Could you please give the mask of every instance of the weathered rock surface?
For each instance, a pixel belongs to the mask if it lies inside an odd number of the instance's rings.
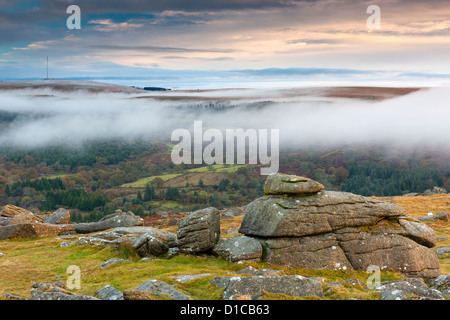
[[[65,289],[64,288],[64,283],[60,281],[57,282],[33,283],[31,292],[31,296],[30,300],[100,300],[94,297],[85,295],[78,295],[71,292]]]
[[[112,258],[99,265],[99,267],[102,269],[104,269],[112,265],[124,262],[129,262],[131,261],[127,259]]]
[[[3,297],[8,300],[28,300],[27,298],[12,294],[11,294],[7,292],[3,292]]]
[[[270,264],[291,268],[295,268],[299,267],[309,269],[349,270],[354,269],[348,260],[343,250],[339,245],[336,239],[336,235],[330,233],[309,237],[291,237],[267,239],[260,239],[265,251],[265,261]]]
[[[245,212],[245,207],[234,207],[232,208],[228,208],[224,210],[221,214],[221,219],[228,219],[243,215]]]
[[[260,262],[263,253],[263,249],[259,241],[250,237],[245,236],[241,236],[228,239],[216,245],[213,250],[213,253],[224,258],[225,259],[232,262]]]
[[[70,214],[69,210],[62,208],[60,208],[48,216],[44,217],[45,222],[51,224],[69,224],[70,222]]]
[[[441,275],[435,279],[434,280],[432,283],[431,287],[434,289],[436,289],[441,292],[445,296],[450,296],[450,274],[444,274],[446,275]]]
[[[188,253],[197,253],[204,252],[212,248],[218,241],[220,234],[220,215],[218,209],[214,208],[207,208],[205,209],[199,210],[192,213],[185,218],[179,223],[177,233],[178,245],[181,252]]]
[[[440,247],[442,248],[437,248],[435,251],[438,255],[439,258],[445,255],[446,254],[450,254],[450,247]]]
[[[444,300],[445,298],[443,294],[437,290],[429,287],[425,284],[424,280],[420,278],[408,278],[410,279],[399,280],[381,283],[381,285],[375,290],[381,292],[381,300]]]
[[[318,192],[324,189],[323,185],[315,181],[305,177],[302,177],[277,173],[278,174],[272,174],[268,176],[265,182],[264,188],[265,194],[275,195],[280,194],[313,194]]]
[[[168,284],[162,281],[158,280],[149,280],[144,282],[133,290],[136,291],[144,292],[144,293],[158,296],[162,294],[166,295],[170,297],[175,300],[192,300],[189,296],[183,293],[178,291]]]
[[[30,212],[22,212],[12,217],[9,223],[11,225],[15,224],[32,223],[43,223],[44,221],[43,219],[37,216]]]
[[[441,212],[431,215],[429,215],[422,217],[417,218],[421,221],[438,221],[436,220],[448,221],[450,217],[450,214],[447,212]]]
[[[91,233],[119,227],[143,226],[144,223],[142,218],[138,217],[131,212],[124,213],[122,212],[103,217],[102,219],[97,222],[87,223],[80,223],[74,224],[75,229],[77,233]]]
[[[223,299],[230,300],[237,296],[241,296],[246,295],[251,296],[251,300],[257,300],[262,298],[264,291],[271,293],[277,293],[299,297],[309,297],[313,296],[323,298],[322,284],[319,281],[309,278],[297,275],[292,275],[288,276],[266,276],[268,277],[260,276],[230,277],[230,278],[226,285],[223,296]]]
[[[435,186],[431,189],[426,190],[423,194],[424,195],[430,195],[443,194],[447,194],[447,190],[443,188]]]
[[[84,295],[68,294],[60,292],[49,292],[43,291],[36,289],[32,289],[31,293],[31,297],[30,300],[98,300],[97,298],[90,296]]]
[[[55,225],[43,223],[21,223],[17,224],[12,224],[5,226],[0,227],[0,240],[10,239],[15,238],[32,238],[53,236],[60,235],[70,234],[75,233],[75,229],[73,225]]]
[[[0,216],[12,218],[17,215],[21,213],[33,214],[31,212],[25,209],[12,205],[5,205],[0,212]]]
[[[349,193],[327,191],[323,191],[318,194],[307,196],[265,196],[257,199],[248,205],[247,210],[241,225],[239,232],[248,235],[267,237],[298,237],[318,234],[332,231],[348,227],[359,227],[376,224],[380,219],[391,217],[398,217],[407,215],[404,209],[396,205],[378,200]]]
[[[83,245],[87,244],[91,244],[100,246],[104,247],[109,246],[117,246],[124,242],[128,240],[131,241],[136,238],[143,234],[153,232],[154,230],[159,231],[151,227],[136,226],[134,227],[120,227],[109,230],[103,231],[82,236],[78,238],[78,244]]]
[[[165,236],[162,231],[157,232],[161,233],[160,237],[156,232],[148,233],[142,235],[132,241],[132,246],[137,253],[142,257],[155,256],[159,256],[164,254],[168,252],[169,248],[169,242],[176,243],[176,236],[168,233]]]
[[[409,217],[403,208],[394,204],[349,193],[324,191],[308,195],[297,195],[290,193],[264,196],[248,204],[239,232],[255,239],[261,243],[264,252],[263,259],[267,263],[290,268],[365,270],[371,265],[377,265],[383,270],[396,271],[411,276],[434,278],[440,274],[439,263],[436,255],[430,248],[436,245],[436,235],[432,229],[415,218]],[[291,175],[290,179],[295,180]]]
[[[124,300],[124,297],[123,292],[115,288],[110,285],[106,285],[95,293],[96,297],[102,300]]]

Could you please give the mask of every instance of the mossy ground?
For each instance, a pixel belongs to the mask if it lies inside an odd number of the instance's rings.
[[[249,265],[259,269],[263,268],[280,269],[263,263],[243,264],[236,264],[208,255],[195,256],[181,254],[169,259],[162,258],[142,262],[127,245],[118,249],[97,247],[92,245],[82,245],[74,244],[60,248],[61,243],[67,240],[53,238],[19,239],[0,241],[0,275],[0,299],[4,299],[3,292],[30,298],[32,282],[40,282],[61,280],[66,282],[70,275],[66,272],[69,265],[77,265],[81,270],[81,289],[72,291],[82,294],[94,295],[96,291],[106,285],[111,285],[120,290],[132,290],[146,280],[159,279],[173,285],[180,291],[197,300],[212,300],[221,299],[223,290],[210,283],[212,277],[233,274]],[[361,271],[343,271],[292,269],[285,269],[285,275],[294,274],[323,279],[325,299],[380,299],[379,294],[362,285],[345,285],[341,288],[330,289],[326,285],[332,282],[340,282],[357,277],[364,285],[371,274]],[[444,210],[446,196],[430,196],[426,197],[399,197],[388,199],[402,206],[413,216],[423,216],[431,211],[436,213]],[[437,247],[450,246],[450,221],[439,221],[437,222],[427,222],[436,232],[439,239]],[[239,228],[242,217],[222,220],[221,232],[223,237],[231,237],[226,231]],[[182,283],[176,280],[175,275],[210,274],[206,276]],[[104,269],[98,266],[111,258],[127,258],[131,261],[112,265]],[[442,273],[450,273],[450,254],[439,258]],[[278,294],[265,293],[263,299],[275,300],[300,299]],[[382,272],[382,281],[400,279],[401,275],[390,272]],[[165,229],[176,233],[176,227],[172,226]],[[157,299],[168,299],[164,295]],[[303,299],[313,299],[311,296]]]

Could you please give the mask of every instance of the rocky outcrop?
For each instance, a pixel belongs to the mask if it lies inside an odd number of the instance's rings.
[[[188,253],[199,253],[209,250],[218,242],[220,234],[220,217],[219,210],[213,207],[196,211],[190,214],[179,223],[177,233],[178,245],[181,252]]]
[[[245,207],[234,207],[232,208],[228,208],[222,211],[221,214],[221,219],[228,219],[235,218],[235,217],[243,215],[245,212]]]
[[[318,269],[366,270],[371,265],[377,265],[382,270],[397,271],[409,276],[436,278],[440,274],[439,263],[436,255],[430,248],[436,245],[436,238],[433,230],[416,219],[408,216],[404,209],[396,205],[371,198],[341,192],[323,191],[319,188],[291,188],[273,187],[275,180],[277,185],[306,183],[314,186],[314,183],[301,177],[289,176],[288,182],[285,175],[273,174],[266,180],[265,193],[276,193],[261,197],[248,205],[239,232],[258,240],[264,249],[263,261],[279,266]],[[284,190],[286,194],[280,194],[280,190]],[[292,190],[299,190],[297,195]]]
[[[230,277],[228,282],[226,284],[223,295],[223,299],[228,300],[232,300],[239,296],[247,296],[252,300],[258,300],[262,298],[264,292],[283,294],[298,297],[314,297],[323,298],[322,284],[318,281],[313,279],[297,275],[290,275],[288,276],[256,276]]]
[[[25,209],[12,205],[5,205],[0,212],[0,216],[10,218],[12,218],[17,215],[22,213],[31,214],[33,214],[31,212]]]
[[[143,226],[143,219],[130,212],[125,213],[121,212],[106,216],[97,222],[87,223],[70,224],[70,212],[62,208],[50,214],[36,215],[29,211],[12,205],[7,205],[2,208],[0,218],[0,240],[15,238],[33,238],[64,235],[78,233],[84,234],[98,232],[121,227]],[[99,241],[109,242],[106,233],[103,239],[98,235]],[[86,241],[93,240],[94,239],[85,239]],[[84,239],[80,239],[81,243]]]
[[[5,226],[0,227],[0,240],[10,239],[15,238],[32,238],[47,237],[51,236],[71,234],[75,232],[75,229],[73,225],[54,225],[42,223],[22,223],[18,224],[12,224]]]
[[[217,255],[222,257],[227,260],[233,262],[241,263],[248,262],[248,263],[261,261],[261,258],[263,253],[263,249],[259,241],[250,237],[245,236],[241,236],[228,239],[216,245],[213,250],[213,253]]]
[[[5,205],[0,212],[0,240],[16,238],[32,238],[53,236],[60,235],[65,235],[75,233],[75,229],[73,225],[65,224],[59,224],[57,225],[48,223],[41,217],[29,211],[19,207],[11,205]]]
[[[103,300],[124,300],[124,297],[123,292],[117,289],[110,285],[107,285],[95,292],[95,296],[100,299]]]
[[[384,282],[377,288],[375,290],[381,292],[381,300],[444,300],[445,298],[443,293],[426,285],[423,279],[419,278],[408,278],[410,279],[398,280],[394,281]]]
[[[177,236],[171,233],[151,228],[148,233],[143,234],[132,241],[132,246],[137,253],[142,257],[155,256],[159,256],[164,254],[168,252],[170,248],[176,247],[177,243]]]
[[[51,224],[69,224],[70,222],[70,214],[69,210],[62,208],[60,208],[54,212],[49,215],[44,217],[45,222]]]
[[[33,283],[31,292],[31,296],[30,300],[100,300],[91,296],[75,294],[65,289],[65,284],[61,281],[56,282]]]
[[[175,300],[192,300],[189,296],[177,290],[172,286],[162,281],[153,279],[154,280],[149,280],[144,282],[133,290],[128,291],[124,293],[125,300],[150,300],[152,295],[158,296],[165,295]],[[141,297],[138,299],[136,299],[136,296]],[[131,291],[134,291],[135,294],[132,293]],[[135,298],[129,298],[133,296]],[[144,295],[141,294],[144,293]]]
[[[77,233],[90,233],[102,231],[119,227],[143,226],[144,222],[142,218],[133,214],[132,212],[121,212],[106,216],[97,222],[85,223],[80,223],[74,224],[75,229]]]
[[[440,213],[432,214],[432,213],[426,216],[417,218],[421,221],[436,221],[440,220],[444,221],[448,221],[450,217],[450,214],[447,212],[438,212]]]

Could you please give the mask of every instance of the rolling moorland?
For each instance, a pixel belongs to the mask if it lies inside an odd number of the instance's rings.
[[[4,144],[0,146],[0,205],[12,204],[29,210],[34,213],[52,212],[60,208],[70,209],[72,223],[96,221],[119,210],[125,212],[130,211],[144,218],[145,225],[176,233],[176,226],[168,223],[175,218],[180,220],[189,212],[208,207],[215,207],[221,210],[233,207],[243,207],[264,194],[264,177],[259,175],[259,165],[173,165],[170,156],[174,143],[164,138],[143,136],[138,138],[91,139],[77,145],[64,144],[48,145],[30,148]],[[236,272],[246,267],[208,256],[178,255],[171,259],[143,261],[126,247],[116,249],[91,246],[77,246],[59,247],[63,240],[52,237],[39,239],[6,240],[1,242],[0,250],[8,260],[0,263],[2,291],[28,297],[31,283],[67,278],[66,268],[69,263],[79,265],[83,271],[83,286],[80,293],[91,295],[105,285],[110,284],[121,290],[134,288],[151,276],[177,286],[180,291],[188,292],[193,299],[220,299],[222,290],[209,283],[214,276]],[[434,187],[450,190],[450,156],[446,150],[438,150],[423,145],[412,150],[393,149],[388,146],[359,143],[316,147],[300,147],[290,146],[280,149],[280,172],[311,178],[323,184],[326,190],[344,191],[380,199],[400,205],[413,217],[426,216],[428,212],[448,212],[449,200],[447,195],[430,192]],[[329,284],[355,278],[365,282],[368,276],[366,272],[341,270],[337,271],[290,269],[284,273],[324,278],[325,299],[379,299],[379,295],[363,286],[346,285],[342,290],[329,290]],[[114,87],[110,89],[115,93],[137,94],[139,99],[176,102],[190,100],[195,102],[194,106],[221,108],[229,106],[221,97],[218,101],[213,92],[204,92],[198,97],[192,97],[196,92],[184,92],[154,93],[140,96],[139,89]],[[416,92],[417,88],[390,89],[386,88],[335,88],[322,91],[323,96],[344,99],[379,101]],[[0,132],[9,130],[25,118],[42,116],[0,110]],[[447,221],[424,221],[438,234],[437,248],[449,246],[450,228]],[[221,220],[221,237],[225,239],[235,235],[243,216]],[[131,261],[104,269],[97,266],[109,258],[125,258]],[[209,274],[205,277],[181,283],[175,277],[187,274]],[[450,265],[448,254],[439,258],[442,274],[449,273]],[[51,94],[73,90],[83,90],[84,82],[77,87],[51,87]],[[382,272],[383,280],[400,279],[400,275],[390,272]],[[24,89],[17,84],[1,84],[0,90]],[[289,299],[290,297],[265,293],[265,299]],[[250,263],[257,269],[274,267],[261,263]],[[104,88],[90,87],[91,93],[103,92]],[[298,96],[300,91],[292,90],[283,94]],[[45,253],[46,260],[40,258]],[[405,196],[412,193],[419,195]]]

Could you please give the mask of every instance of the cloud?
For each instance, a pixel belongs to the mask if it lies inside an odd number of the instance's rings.
[[[49,48],[50,45],[54,43],[54,41],[53,40],[49,40],[47,41],[40,41],[29,44],[25,47],[19,48],[13,47],[14,50],[26,50],[41,49],[45,49]]]
[[[218,49],[210,48],[212,49],[200,48],[189,48],[175,47],[153,46],[144,46],[140,45],[134,46],[117,45],[109,44],[105,44],[103,45],[90,45],[89,48],[94,49],[108,50],[127,51],[142,51],[170,53],[186,53],[199,52],[206,53],[210,52],[217,53],[228,53],[235,51],[231,49]]]
[[[129,23],[129,22],[114,23],[111,19],[98,19],[96,20],[92,20],[87,23],[91,24],[95,24],[98,26],[94,26],[94,30],[99,31],[105,32],[122,31],[131,30],[140,28],[144,26],[144,24]]]
[[[53,56],[53,61],[71,61],[71,71],[61,76],[70,77],[78,65],[80,71],[85,71],[87,63],[94,68],[102,63],[116,64],[116,73],[125,71],[120,66],[129,66],[126,76],[134,74],[133,66],[157,65],[165,69],[181,70],[186,68],[186,61],[193,70],[223,70],[310,67],[319,68],[377,69],[401,70],[405,72],[450,72],[450,67],[442,63],[448,54],[448,38],[450,34],[450,6],[444,1],[431,0],[426,2],[399,0],[386,1],[380,4],[382,15],[381,30],[369,33],[366,26],[368,1],[336,0],[299,1],[265,0],[161,0],[147,1],[141,0],[119,1],[101,0],[97,1],[79,0],[75,3],[81,7],[82,29],[78,31],[67,31],[66,24],[68,2],[62,0],[22,1],[12,2],[8,0],[6,7],[0,8],[0,53],[16,50],[10,59],[25,66],[21,73],[13,72],[19,77],[29,77],[41,55]],[[176,56],[181,58],[164,58]]]

